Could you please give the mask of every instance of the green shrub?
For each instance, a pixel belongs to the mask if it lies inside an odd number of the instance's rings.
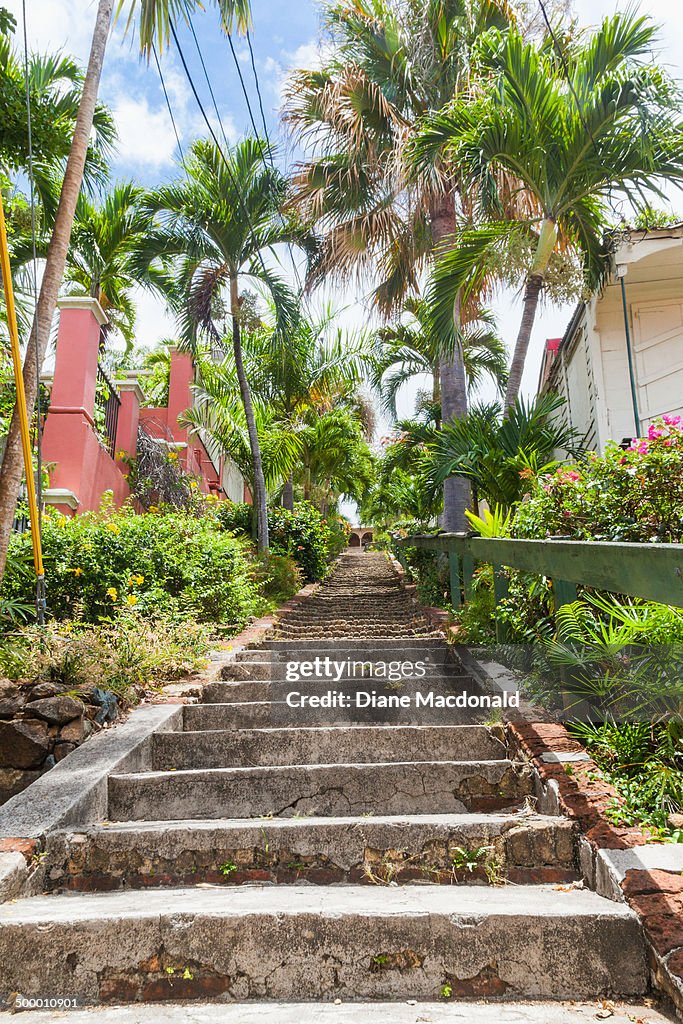
[[[589,455],[585,463],[563,466],[552,474],[541,477],[535,484],[529,501],[519,506],[513,526],[514,536],[534,538],[561,535],[579,539],[652,542],[681,542],[683,538],[683,431],[680,417],[664,416],[649,427],[647,438],[637,439],[626,451],[613,442],[609,444],[604,455]]]
[[[238,629],[258,609],[259,595],[246,544],[220,530],[211,516],[196,518],[181,512],[137,515],[131,511],[106,509],[98,513],[88,513],[69,519],[53,512],[45,516],[43,535],[49,612],[54,618],[91,622],[111,618],[122,606],[151,616],[160,612],[185,616]],[[29,535],[12,537],[12,557],[3,583],[2,597],[6,600],[32,601],[31,575],[22,570],[32,555]]]
[[[306,582],[318,581],[326,575],[328,568],[328,555],[331,543],[329,526],[319,511],[309,502],[298,502],[292,512],[279,506],[271,506],[268,510],[268,515],[271,549],[273,553],[292,557],[300,567]],[[238,534],[251,535],[253,510],[251,505],[225,502],[216,505],[214,513],[218,521],[224,529]]]
[[[288,556],[275,554],[271,551],[255,560],[254,566],[256,579],[263,597],[276,604],[280,604],[287,600],[300,590],[303,585],[303,574],[295,560]]]

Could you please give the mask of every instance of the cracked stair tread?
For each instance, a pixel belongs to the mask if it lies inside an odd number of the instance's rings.
[[[469,924],[488,918],[511,917],[538,919],[575,919],[636,921],[634,913],[626,904],[613,902],[588,890],[544,885],[525,885],[488,889],[480,886],[434,887],[373,887],[354,885],[319,887],[296,885],[249,885],[227,888],[219,885],[147,890],[142,901],[138,890],[97,893],[38,896],[0,905],[0,927],[56,923],[73,926],[85,922],[104,924],[111,919],[187,918],[197,915],[209,917],[249,917],[254,915],[298,917],[306,915],[341,919],[347,916],[366,919],[397,917],[446,917],[458,925],[460,919]]]

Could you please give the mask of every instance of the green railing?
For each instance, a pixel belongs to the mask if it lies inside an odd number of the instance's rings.
[[[676,606],[683,606],[683,545],[561,540],[491,539],[444,533],[443,534],[410,536],[399,540],[397,545],[444,552],[449,557],[451,603],[457,608],[471,596],[475,563],[490,563],[494,569],[494,591],[497,603],[507,594],[507,581],[501,567],[509,567],[544,576],[551,579],[556,607],[577,600],[577,584]]]

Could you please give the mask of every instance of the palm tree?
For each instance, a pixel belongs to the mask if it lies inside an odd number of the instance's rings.
[[[250,434],[246,421],[245,410],[239,392],[233,389],[233,368],[226,360],[223,364],[203,366],[202,384],[195,387],[195,404],[181,416],[181,424],[212,444],[223,454],[233,460],[254,495],[256,484]],[[301,458],[303,450],[302,439],[288,429],[287,425],[276,419],[272,409],[255,400],[252,404],[252,412],[258,435],[263,478],[267,494],[276,492]],[[258,529],[258,518],[254,523]]]
[[[67,260],[66,277],[68,294],[86,294],[97,298],[108,317],[110,326],[119,332],[130,348],[134,339],[135,307],[130,294],[138,282],[134,265],[134,252],[151,228],[151,218],[141,205],[143,189],[130,183],[116,184],[99,205],[80,194]]]
[[[98,0],[88,65],[81,92],[72,140],[68,156],[32,327],[25,353],[23,374],[26,401],[30,417],[36,404],[38,382],[36,366],[42,367],[45,357],[60,287],[65,268],[68,248],[87,157],[90,151],[92,130],[97,106],[97,97],[115,0]],[[10,426],[0,473],[0,579],[3,574],[22,473],[19,414],[15,411]],[[142,52],[149,54],[155,41],[161,46],[167,43],[171,17],[189,19],[191,14],[202,7],[200,0],[130,0],[131,18],[139,6],[139,35]],[[234,23],[244,32],[250,23],[250,0],[215,0],[224,29],[230,31]]]
[[[514,28],[505,34],[492,30],[481,44],[482,59],[491,76],[490,88],[480,100],[467,95],[441,112],[427,116],[413,146],[412,158],[418,168],[430,168],[439,154],[457,164],[485,216],[501,218],[506,189],[516,188],[524,215],[521,226],[533,240],[533,257],[526,273],[522,318],[513,356],[505,399],[506,408],[512,406],[519,392],[526,355],[540,297],[553,253],[569,249],[581,255],[589,287],[596,287],[607,267],[602,236],[612,198],[617,194],[642,205],[645,189],[661,195],[661,181],[683,178],[683,141],[676,89],[661,68],[650,61],[657,28],[648,18],[630,12],[608,17],[594,34],[569,46],[561,62],[548,41],[538,45],[527,43]],[[441,273],[443,308],[454,302],[470,269],[457,252],[445,258]],[[479,252],[470,235],[471,257],[485,263],[501,237],[521,225],[502,224],[498,235],[485,231]]]
[[[394,311],[408,292],[418,290],[420,274],[431,256],[449,245],[459,219],[469,220],[470,198],[460,190],[456,168],[440,157],[417,175],[405,158],[418,122],[430,111],[440,109],[467,86],[473,72],[471,57],[475,39],[493,25],[506,27],[510,13],[504,0],[326,0],[325,21],[332,44],[332,55],[321,70],[295,72],[288,85],[286,117],[299,139],[317,150],[317,156],[303,165],[295,179],[294,202],[302,217],[321,231],[320,243],[313,259],[311,281],[331,272],[343,278],[367,274],[380,280],[373,299],[384,313]],[[457,343],[450,343],[446,334],[440,359],[441,395],[444,421],[460,418],[467,410],[467,392],[462,354]],[[445,529],[464,529],[467,482],[451,480],[445,484]]]
[[[193,145],[185,164],[186,178],[148,193],[146,208],[158,218],[158,226],[150,232],[138,252],[138,265],[150,282],[167,281],[167,293],[176,307],[182,342],[196,349],[201,333],[214,345],[223,343],[225,313],[231,322],[232,348],[236,375],[243,404],[253,463],[254,500],[257,511],[259,549],[268,548],[267,491],[249,382],[244,363],[241,320],[242,282],[259,282],[270,294],[276,313],[278,330],[284,332],[296,316],[296,303],[288,287],[264,262],[264,255],[272,246],[289,238],[288,230],[280,214],[287,184],[280,172],[268,164],[266,147],[256,139],[246,138],[231,149],[220,151],[214,144],[199,140]]]
[[[321,414],[311,408],[298,434],[302,444],[301,460],[298,464],[297,475],[302,487],[304,500],[312,500],[324,515],[328,515],[340,495],[360,503],[374,481],[375,473],[374,458],[363,433],[363,427],[358,415],[348,408],[333,408]]]
[[[440,334],[436,330],[429,303],[424,299],[407,298],[403,309],[411,315],[408,323],[402,318],[376,332],[380,349],[375,364],[375,382],[379,387],[386,410],[392,417],[396,417],[396,402],[398,393],[403,385],[417,375],[423,374],[432,378],[432,402],[437,407],[440,403],[439,361],[443,351]],[[460,342],[469,394],[477,389],[485,376],[489,376],[502,392],[507,379],[507,362],[505,348],[495,329],[495,321],[489,311],[481,309],[466,323],[460,326]]]
[[[363,334],[350,334],[334,328],[335,313],[328,308],[318,320],[299,311],[284,332],[272,323],[244,333],[244,351],[247,374],[253,393],[275,410],[279,419],[293,431],[301,430],[310,420],[310,415],[320,416],[335,409],[353,407],[358,403],[360,385],[369,373],[372,356],[372,342]],[[282,495],[283,506],[291,510],[293,506],[293,479],[291,475],[285,482]]]
[[[48,220],[55,211],[56,203],[53,198],[53,181],[63,174],[70,148],[82,92],[84,72],[74,59],[59,52],[48,54],[29,54],[27,67],[12,45],[14,19],[6,12],[9,22],[0,28],[0,122],[3,128],[0,143],[0,171],[9,177],[20,171],[26,173],[29,165],[27,91],[29,95],[31,110],[31,136],[34,178],[36,192]],[[106,162],[116,136],[115,126],[110,110],[102,104],[96,104],[93,117],[93,130],[85,165],[84,182],[89,189],[104,182],[107,167]]]
[[[465,418],[457,423],[446,425],[434,439],[428,459],[428,478],[432,489],[438,488],[448,475],[460,475],[471,481],[476,512],[478,498],[484,497],[492,508],[496,507],[506,512],[519,503],[531,488],[532,481],[558,464],[555,460],[557,452],[564,451],[572,457],[579,457],[583,451],[581,437],[575,429],[567,426],[555,415],[565,402],[554,395],[544,395],[527,404],[519,398],[504,416],[500,403],[492,403],[473,408]]]

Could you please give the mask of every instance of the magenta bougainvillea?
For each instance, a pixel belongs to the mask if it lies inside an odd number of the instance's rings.
[[[602,456],[591,453],[580,463],[562,466],[553,473],[539,478],[535,483],[529,500],[519,507],[514,524],[514,534],[521,537],[568,536],[574,538],[650,542],[683,542],[683,426],[680,416],[664,416],[653,421],[644,437],[635,439],[627,449],[611,442]]]

